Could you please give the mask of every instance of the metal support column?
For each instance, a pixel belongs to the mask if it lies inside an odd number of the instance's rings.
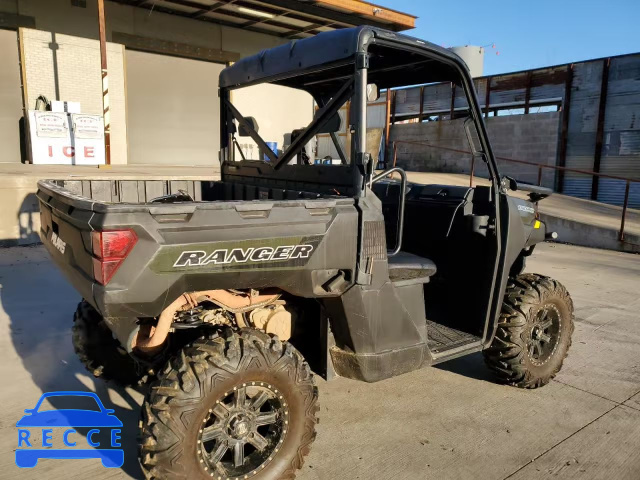
[[[456,84],[452,82],[451,83],[451,93],[450,114],[450,120],[454,120],[455,110],[455,104],[456,88]]]
[[[572,85],[573,79],[574,65],[570,64],[567,68],[565,83],[565,87],[564,96],[562,104],[562,122],[560,142],[560,147],[557,166],[565,168],[566,162],[568,139],[568,132]],[[556,183],[557,181],[556,190],[562,194],[564,187],[564,170],[560,168],[557,172]]]
[[[525,101],[524,114],[529,114],[530,109],[530,105],[531,89],[532,83],[533,71],[529,71],[527,75],[527,82],[525,92]]]
[[[389,139],[390,135],[390,127],[391,105],[391,89],[388,88],[386,92],[386,98],[385,125],[384,136],[385,140],[384,145],[385,146],[384,153],[384,163],[386,168],[388,164],[388,157],[390,153]]]
[[[111,165],[110,146],[110,116],[109,93],[109,88],[107,64],[106,35],[104,0],[98,0],[99,38],[100,45],[101,67],[102,89],[104,127],[105,147],[105,161],[106,165]]]
[[[609,70],[611,59],[607,58],[603,62],[602,78],[599,103],[598,118],[596,138],[596,144],[594,156],[593,171],[599,173],[602,153],[604,133],[604,126],[606,106],[608,87]],[[599,180],[598,176],[593,176],[591,194],[591,199],[596,201],[598,196]]]
[[[492,77],[487,77],[486,80],[486,85],[485,106],[485,118],[489,117],[490,94],[491,83]]]

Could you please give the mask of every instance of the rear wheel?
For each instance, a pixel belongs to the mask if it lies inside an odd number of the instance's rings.
[[[74,324],[72,330],[72,339],[75,352],[88,371],[96,377],[111,380],[121,385],[127,386],[142,383],[145,378],[144,372],[140,365],[133,359],[113,336],[111,331],[103,318],[86,300],[81,300],[74,315]]]
[[[151,387],[142,409],[140,457],[141,466],[147,478],[177,479],[220,478],[293,479],[315,437],[316,414],[318,410],[317,393],[309,367],[300,354],[289,344],[256,330],[242,330],[238,333],[228,331],[223,335],[214,334],[196,341],[171,359]]]
[[[534,274],[523,274],[509,280],[495,338],[490,347],[484,351],[485,361],[502,382],[524,388],[536,388],[547,384],[560,370],[568,352],[574,327],[573,303],[565,287],[557,281],[545,276]]]

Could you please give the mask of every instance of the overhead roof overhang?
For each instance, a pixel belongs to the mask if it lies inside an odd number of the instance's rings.
[[[415,27],[415,16],[359,0],[168,0],[110,0],[118,3],[193,19],[290,39],[310,37],[318,33],[357,26],[365,24],[394,31],[404,31]]]

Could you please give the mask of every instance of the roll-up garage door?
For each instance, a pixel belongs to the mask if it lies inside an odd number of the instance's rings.
[[[0,29],[0,58],[2,62],[0,69],[0,139],[1,153],[0,162],[21,162],[19,127],[19,122],[23,114],[18,53],[17,32]]]
[[[217,165],[219,145],[219,119],[218,76],[224,65],[176,57],[126,50],[127,108],[129,150],[128,163],[135,164],[188,165]]]

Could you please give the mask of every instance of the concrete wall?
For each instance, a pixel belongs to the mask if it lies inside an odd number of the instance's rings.
[[[21,29],[20,38],[24,59],[24,89],[26,93],[27,108],[31,110],[35,108],[36,100],[39,95],[45,95],[49,100],[80,101],[82,113],[103,114],[101,67],[99,44],[97,40],[83,38],[62,34],[30,29]],[[117,44],[107,43],[107,56],[109,76],[109,92],[111,119],[111,160],[113,164],[127,164],[127,154],[126,102],[124,71],[124,46]]]
[[[471,155],[452,150],[469,151],[469,146],[464,130],[463,119],[451,121],[443,121],[394,125],[391,130],[391,141],[407,141],[427,143],[444,149],[398,143],[398,164],[408,170],[456,173],[470,173]],[[494,154],[497,156],[549,165],[555,165],[557,154],[559,127],[559,112],[536,114],[503,116],[487,118],[487,125]],[[537,183],[537,167],[531,167],[503,161],[498,161],[501,173],[512,176],[521,181],[529,183]],[[554,185],[555,173],[549,168],[543,171],[543,184],[550,187]],[[475,175],[486,176],[487,171],[483,164],[476,163]]]
[[[18,41],[16,31],[0,30],[0,60],[2,64],[0,68],[0,146],[2,146],[0,157],[0,162],[21,162],[20,143],[19,122],[23,114],[22,109],[20,74],[18,59]]]

